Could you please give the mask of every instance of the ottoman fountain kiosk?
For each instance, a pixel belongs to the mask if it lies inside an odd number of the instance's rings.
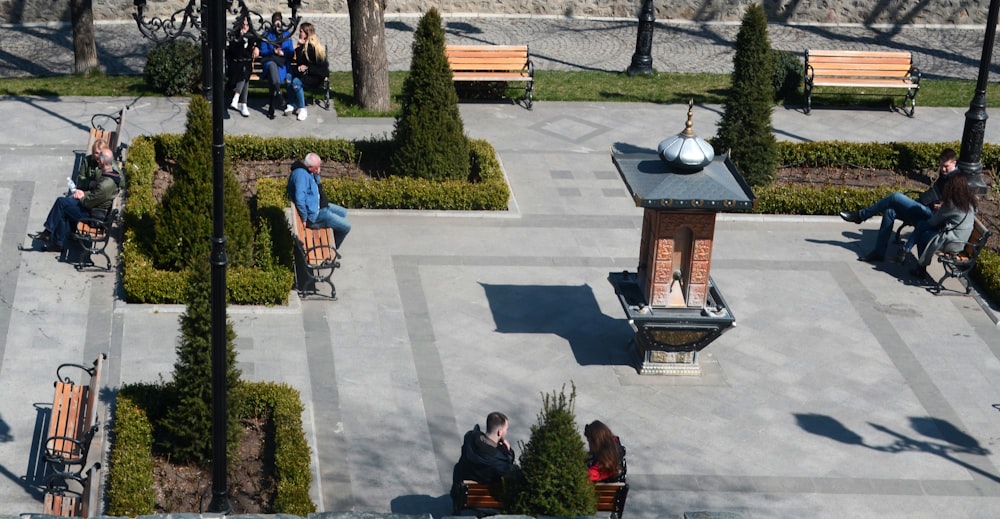
[[[611,156],[636,205],[644,210],[637,272],[611,272],[609,279],[635,333],[633,343],[640,374],[680,375],[701,375],[697,354],[734,324],[736,318],[710,275],[716,215],[720,212],[745,212],[753,209],[755,197],[751,189],[727,155],[717,157],[710,144],[693,134],[693,101],[689,106],[685,130],[661,142],[656,153],[620,143],[612,147]]]

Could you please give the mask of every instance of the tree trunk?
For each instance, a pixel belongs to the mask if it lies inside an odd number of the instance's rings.
[[[78,74],[86,74],[99,68],[95,42],[92,4],[92,0],[70,0],[74,53],[74,72]]]
[[[362,108],[379,111],[388,111],[390,107],[390,100],[388,76],[388,63],[385,40],[384,15],[387,0],[348,0],[351,34],[351,51],[354,97]]]

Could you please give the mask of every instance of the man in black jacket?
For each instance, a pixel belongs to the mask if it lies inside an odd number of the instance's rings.
[[[493,412],[488,415],[486,423],[487,431],[483,433],[478,424],[464,436],[460,459],[454,467],[453,474],[452,498],[456,500],[460,485],[463,480],[472,480],[481,483],[490,484],[510,475],[516,470],[514,453],[506,439],[509,423],[506,416],[499,412]]]

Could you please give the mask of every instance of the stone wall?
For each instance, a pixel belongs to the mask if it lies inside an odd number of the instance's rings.
[[[901,0],[762,0],[770,21],[802,23],[911,24],[955,24],[984,25],[989,1],[981,0],[936,0],[932,2],[917,2]],[[404,13],[421,13],[431,6],[437,6],[443,13],[563,16],[635,18],[643,0],[387,0],[386,16]],[[738,22],[747,4],[758,3],[751,0],[654,0],[657,20],[723,21]],[[69,0],[0,0],[0,23],[22,23],[64,21],[69,20]],[[129,20],[133,9],[131,0],[93,0],[96,20]],[[304,13],[347,14],[346,0],[304,0]],[[182,0],[148,0],[148,8],[151,13],[163,16],[183,6]],[[248,5],[264,13],[275,10],[288,11],[286,2],[279,0],[248,0]]]

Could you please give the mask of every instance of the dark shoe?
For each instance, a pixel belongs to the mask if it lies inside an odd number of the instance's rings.
[[[40,241],[44,243],[48,243],[51,238],[50,232],[46,229],[35,233],[29,233],[28,236],[31,239]]]
[[[839,214],[842,219],[848,222],[859,224],[863,222],[864,220],[857,211],[841,211]]]
[[[901,250],[897,252],[897,253],[894,257],[893,262],[896,263],[903,264],[906,262],[907,256],[907,252],[903,250]]]
[[[857,260],[872,263],[884,262],[884,255],[878,254],[873,252],[859,258]]]
[[[912,275],[918,279],[925,279],[930,277],[925,267],[919,266],[910,271],[911,275]]]
[[[45,250],[47,252],[52,252],[61,253],[63,249],[63,247],[59,245],[50,243],[46,245]]]

